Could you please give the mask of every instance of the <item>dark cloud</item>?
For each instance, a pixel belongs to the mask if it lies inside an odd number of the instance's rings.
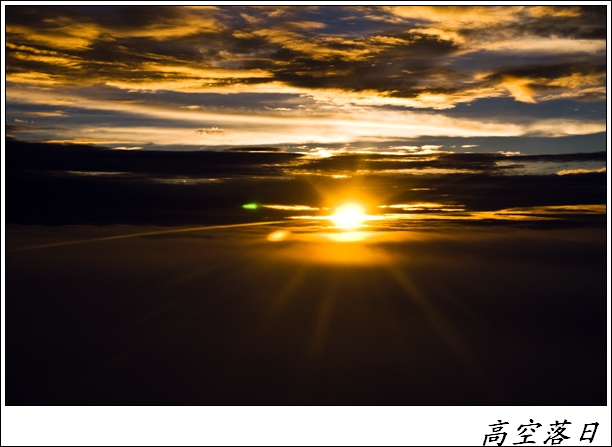
[[[605,164],[606,158],[606,152],[579,153],[572,154],[524,155],[509,155],[502,153],[464,153],[440,152],[436,153],[414,154],[379,154],[373,153],[345,155],[341,153],[332,157],[312,160],[307,164],[300,166],[306,169],[333,172],[342,171],[351,172],[372,170],[374,172],[386,170],[417,169],[425,170],[429,168],[456,170],[467,170],[487,174],[501,174],[514,168],[508,162],[524,163],[543,162],[561,163],[566,162],[584,162],[599,161]],[[504,162],[503,166],[499,162]]]
[[[239,147],[226,149],[226,151],[235,152],[283,152],[285,148],[271,147],[250,147],[246,146],[248,147]]]
[[[554,154],[532,155],[511,155],[505,156],[505,160],[512,160],[528,162],[540,161],[543,162],[565,162],[588,161],[600,161],[605,163],[607,159],[607,151],[600,151],[598,152],[567,154]]]
[[[128,30],[148,28],[162,28],[172,26],[190,16],[188,10],[169,6],[157,6],[153,7],[147,6],[136,6],[122,6],[114,9],[112,14],[100,16],[96,10],[92,11],[96,21],[118,30]]]
[[[7,139],[6,146],[7,176],[7,222],[38,224],[101,223],[126,223],[177,225],[225,222],[229,223],[266,219],[284,218],[292,213],[282,210],[262,209],[246,214],[241,207],[246,203],[304,205],[317,208],[328,205],[339,197],[363,197],[374,205],[426,202],[461,206],[468,212],[492,211],[520,207],[602,204],[606,202],[606,173],[585,173],[574,175],[546,175],[514,173],[520,167],[556,162],[560,169],[570,169],[573,163],[605,163],[605,153],[526,156],[506,156],[502,154],[448,153],[417,155],[360,154],[342,155],[319,159],[266,147],[245,147],[222,151],[174,152],[134,150],[116,151],[89,146],[31,143]],[[605,215],[589,216],[565,216],[561,222],[598,224]]]
[[[11,135],[15,132],[26,132],[38,130],[51,130],[58,129],[58,127],[48,126],[39,126],[31,124],[6,124],[5,128],[7,135]]]
[[[488,76],[488,79],[497,81],[502,80],[504,76],[512,76],[522,78],[533,79],[536,86],[539,79],[542,78],[549,80],[565,77],[572,75],[605,75],[607,68],[605,64],[585,64],[560,63],[556,64],[544,64],[510,67],[506,67],[498,70],[494,73]]]
[[[568,176],[547,175],[503,176],[492,176],[468,174],[458,175],[432,176],[428,178],[413,180],[413,186],[430,187],[432,191],[421,191],[417,195],[425,201],[464,204],[468,210],[490,211],[517,207],[570,205],[577,204],[601,204],[606,202],[605,179],[605,173]],[[405,201],[415,201],[413,190],[400,190],[391,200],[397,203],[405,203]],[[401,178],[394,178],[400,185]]]
[[[56,30],[60,29],[68,23],[87,23],[93,21],[81,8],[68,7],[64,6],[49,6],[42,8],[35,6],[19,6],[11,5],[6,8],[6,20],[15,25],[30,26],[40,29]]]
[[[539,17],[534,17],[520,22],[514,30],[519,34],[532,35],[554,38],[587,39],[606,39],[607,31],[606,10],[605,6],[563,7],[555,5],[554,9],[558,14],[578,12],[564,17],[559,15],[554,17],[547,16]]]
[[[387,92],[392,90],[395,97],[411,97],[424,90],[436,91],[423,80],[441,77],[448,79],[448,89],[454,89],[452,79],[456,82],[461,75],[447,68],[435,67],[435,59],[444,56],[456,49],[453,43],[430,36],[404,33],[400,35],[384,36],[390,39],[397,39],[403,42],[393,45],[378,44],[370,39],[361,39],[360,45],[373,49],[373,54],[358,60],[347,60],[340,56],[327,58],[323,60],[314,58],[304,54],[282,51],[275,54],[267,67],[274,73],[275,78],[294,86],[310,88],[332,88],[350,91],[375,90]],[[288,61],[277,68],[277,62]],[[253,63],[248,67],[255,67]]]
[[[59,171],[126,172],[154,176],[184,176],[191,177],[249,175],[266,175],[273,176],[282,174],[279,165],[289,163],[299,157],[299,154],[283,153],[264,153],[200,151],[183,152],[145,151],[115,151],[97,147],[84,145],[31,143],[7,139],[7,170]]]

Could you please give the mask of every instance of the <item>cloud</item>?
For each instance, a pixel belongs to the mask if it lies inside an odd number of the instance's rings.
[[[521,79],[510,76],[504,76],[502,84],[510,93],[517,101],[525,102],[530,103],[537,103],[533,97],[533,93],[528,86],[529,80]]]
[[[538,41],[537,37],[549,39],[605,40],[606,30],[605,8],[599,7],[584,8],[571,6],[536,7],[514,6],[432,6],[426,7],[396,6],[385,8],[390,12],[406,21],[416,20],[419,32],[453,39],[464,46],[464,51],[471,51],[483,47],[493,49],[500,45],[506,45],[514,41]],[[518,51],[530,51],[527,46],[523,47],[519,45]]]
[[[196,132],[200,134],[205,133],[209,135],[220,135],[225,133],[225,130],[217,127],[212,127],[210,128],[205,128],[197,129]]]
[[[519,101],[524,102],[535,103],[536,99],[545,100],[564,98],[571,98],[579,100],[600,100],[605,98],[605,88],[606,68],[605,64],[573,63],[565,63],[526,65],[503,69],[486,76],[482,79],[493,83],[497,83],[505,88]]]
[[[240,145],[240,138],[252,138],[255,145],[351,142],[363,138],[374,141],[423,135],[498,136],[535,135],[559,136],[602,131],[604,120],[585,113],[569,115],[557,123],[519,114],[512,116],[453,117],[444,113],[483,98],[490,100],[509,98],[535,107],[550,101],[602,102],[606,96],[605,39],[601,38],[601,26],[605,31],[605,8],[549,7],[356,7],[328,8],[216,7],[140,7],[108,6],[105,14],[95,8],[10,6],[7,10],[6,78],[8,103],[57,105],[78,102],[78,108],[130,114],[147,119],[167,117],[166,130],[182,120],[207,129],[224,127],[228,145]],[[255,95],[285,95],[286,101],[267,100],[255,105]],[[182,125],[172,131],[178,145],[186,143]],[[144,134],[122,145],[142,145]],[[108,141],[113,124],[102,127]],[[87,136],[55,135],[56,140]],[[111,99],[124,101],[120,107],[111,105]],[[165,102],[151,96],[164,93]],[[238,106],[240,95],[248,101]],[[134,135],[146,126],[135,126]],[[51,113],[46,109],[28,113]],[[546,108],[533,108],[535,115]]]
[[[46,8],[35,8],[12,6],[6,9],[7,25],[6,29],[7,37],[16,38],[34,45],[41,44],[51,48],[85,51],[91,49],[98,40],[109,41],[125,38],[144,38],[162,41],[183,37],[204,32],[218,31],[223,28],[222,24],[213,18],[214,8],[182,8],[158,6],[153,8],[144,8],[133,6],[112,7],[108,9],[112,14],[97,14],[95,9],[62,7]]]
[[[384,141],[422,136],[451,136],[466,137],[489,136],[522,136],[526,135],[553,136],[580,135],[605,131],[605,122],[590,119],[539,119],[530,117],[522,122],[512,122],[503,116],[498,122],[492,119],[484,121],[479,117],[469,118],[451,117],[440,113],[397,110],[381,110],[359,107],[337,109],[321,107],[315,114],[309,115],[296,111],[297,115],[255,113],[244,110],[227,108],[187,110],[154,101],[116,101],[96,98],[84,92],[69,90],[65,95],[78,100],[78,109],[120,114],[115,124],[86,124],[59,131],[54,138],[91,138],[93,133],[104,140],[117,140],[120,145],[135,146],[147,144],[154,135],[158,144],[196,144],[185,128],[193,125],[206,126],[199,129],[221,129],[225,131],[223,144],[239,146],[249,142],[254,145],[297,145],[315,141],[326,144],[333,143],[349,143],[355,141]],[[45,103],[63,95],[60,88],[51,91],[29,90],[7,90],[7,101],[17,104]],[[127,117],[132,117],[128,124],[123,124]],[[156,119],[154,127],[147,124]]]
[[[605,173],[606,171],[606,167],[601,167],[603,168],[595,169],[578,169],[562,170],[556,173],[559,175],[571,175],[580,174],[601,173]]]
[[[29,112],[25,112],[26,115],[36,117],[61,117],[66,116],[66,112],[58,110],[56,111],[51,111]]]
[[[35,72],[29,72],[25,73],[6,73],[6,82],[22,83],[28,85],[34,85],[47,86],[61,84],[62,80],[60,77],[45,73]]]
[[[439,149],[444,146],[441,145],[425,145],[421,146],[421,148],[422,151],[429,151],[431,152],[439,150]]]
[[[331,152],[327,158],[309,157],[304,154],[270,150],[198,151],[182,152],[156,151],[117,146],[112,150],[83,145],[60,143],[29,143],[8,138],[6,144],[7,188],[16,193],[20,200],[11,200],[6,213],[11,223],[139,223],[173,225],[222,220],[235,222],[244,203],[261,203],[258,218],[281,218],[290,212],[302,215],[330,206],[342,196],[361,197],[373,206],[391,206],[392,213],[430,213],[428,220],[443,214],[445,219],[480,221],[485,218],[504,220],[526,219],[532,215],[549,219],[591,222],[601,218],[600,211],[593,212],[592,206],[606,203],[605,172],[600,169],[580,175],[552,175],[537,172],[539,164],[554,163],[565,170],[578,169],[583,162],[605,160],[606,152],[542,156],[509,156],[497,153],[465,153],[407,154]],[[567,207],[538,212],[528,207]],[[515,166],[531,166],[529,172],[519,169]]]
[[[291,28],[295,28],[307,30],[319,30],[324,28],[327,26],[325,23],[309,21],[303,21],[299,22],[285,22],[285,26],[287,26]]]

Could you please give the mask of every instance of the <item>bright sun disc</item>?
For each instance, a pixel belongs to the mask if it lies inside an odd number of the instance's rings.
[[[334,222],[335,226],[344,229],[353,229],[361,226],[362,222],[367,219],[364,208],[360,205],[354,204],[347,204],[341,206],[336,209],[331,219]]]

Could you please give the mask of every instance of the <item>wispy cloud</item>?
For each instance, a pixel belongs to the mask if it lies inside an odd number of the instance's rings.
[[[562,170],[556,173],[559,175],[567,175],[580,174],[601,173],[605,173],[606,171],[606,167],[601,167],[603,168],[595,169],[576,169]]]

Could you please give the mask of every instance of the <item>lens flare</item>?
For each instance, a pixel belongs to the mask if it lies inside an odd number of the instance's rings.
[[[276,242],[283,241],[289,237],[290,233],[291,232],[283,230],[279,230],[274,232],[273,232],[268,235],[267,238],[268,241]]]
[[[354,229],[360,227],[367,217],[363,206],[356,204],[346,204],[337,208],[331,218],[336,227],[343,229]]]

